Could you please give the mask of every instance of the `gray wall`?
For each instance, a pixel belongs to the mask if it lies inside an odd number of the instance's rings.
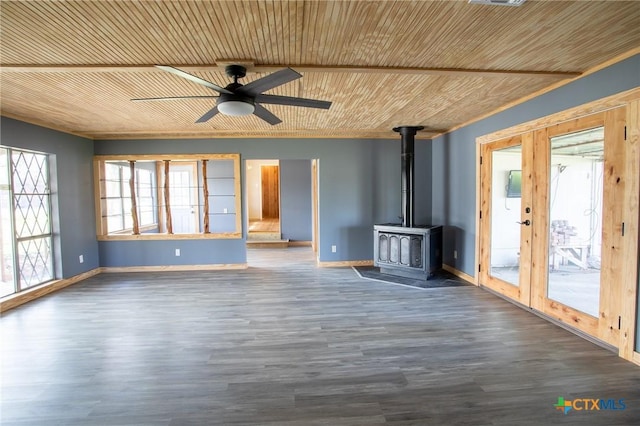
[[[153,240],[141,241],[99,241],[100,263],[102,267],[110,267],[149,266],[168,265],[200,265],[223,264],[236,264],[246,262],[245,241],[240,239],[222,240],[201,239],[197,240],[186,240],[179,239],[157,241]],[[180,256],[175,255],[175,249],[180,249]]]
[[[282,238],[294,241],[312,241],[312,195],[311,160],[282,160],[280,163],[280,201],[281,215],[280,217]]]
[[[99,264],[98,246],[96,240],[96,231],[93,188],[93,174],[92,167],[93,145],[91,140],[55,131],[4,117],[1,117],[1,144],[5,146],[49,153],[51,166],[52,202],[55,211],[59,211],[59,215],[53,218],[54,242],[54,255],[56,259],[56,278],[67,278],[97,268]],[[83,255],[85,263],[79,264],[79,255]]]
[[[116,140],[94,141],[95,154],[241,153],[241,160],[268,158],[282,160],[305,160],[318,159],[319,183],[319,256],[322,262],[354,260],[371,260],[373,243],[372,229],[375,223],[397,221],[400,211],[400,138],[387,140],[339,139],[217,139],[157,140]],[[147,241],[144,247],[138,241],[128,241],[123,243],[104,242],[100,244],[102,266],[117,266],[124,259],[142,264],[149,261],[141,251],[146,250],[161,253],[174,253],[174,241]],[[207,263],[246,263],[246,249],[235,240],[207,240],[207,248],[213,253],[224,253],[224,257],[207,258]],[[416,193],[416,205],[429,206],[429,190],[425,189]],[[428,141],[416,140],[416,152],[427,153],[429,149]],[[156,257],[158,264],[176,264],[177,258],[167,258],[163,256]],[[246,217],[244,166],[242,174],[242,197],[243,209]],[[428,176],[428,162],[424,163],[415,175]],[[196,240],[187,240],[183,249],[191,253],[190,244],[201,244]],[[417,217],[426,220],[430,217],[422,211]],[[331,253],[331,245],[337,245],[337,253]],[[195,259],[193,263],[202,263],[205,259]]]
[[[433,181],[433,160],[432,149],[433,145],[431,140],[416,140],[415,144],[414,165],[414,197],[415,215],[414,217],[416,225],[432,225],[432,220],[433,186],[438,184]],[[398,151],[398,159],[400,155],[400,151]],[[401,209],[398,205],[398,213]],[[398,186],[398,191],[400,191],[400,186]],[[416,135],[417,139],[420,135]]]
[[[400,214],[400,139],[379,140],[323,139],[243,139],[151,140],[93,141],[2,117],[2,145],[51,153],[54,177],[54,203],[60,211],[60,221],[56,223],[56,254],[59,259],[58,277],[69,277],[98,267],[233,263],[246,263],[244,240],[225,240],[147,241],[96,242],[92,165],[92,154],[214,153],[240,153],[243,159],[275,158],[282,161],[319,159],[319,257],[322,262],[357,260],[370,260],[372,256],[372,228],[374,223],[395,222]],[[423,159],[416,168],[416,178],[426,182],[430,170],[428,159],[429,141],[417,139],[415,156]],[[430,185],[416,189],[416,216],[419,222],[429,222]],[[299,228],[290,238],[301,239]],[[181,248],[181,257],[175,257],[175,248]],[[331,253],[331,245],[337,245],[337,253]],[[80,264],[77,257],[84,255],[84,263]],[[245,192],[243,175],[241,192]]]
[[[476,166],[475,162],[476,149],[475,142],[476,138],[496,131],[572,108],[604,97],[640,86],[640,54],[526,102],[450,133],[432,140],[432,223],[444,225],[444,263],[473,276],[475,272],[476,206]],[[458,259],[453,258],[453,250],[458,250]]]

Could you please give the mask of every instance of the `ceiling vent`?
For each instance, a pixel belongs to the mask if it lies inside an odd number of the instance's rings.
[[[527,0],[469,0],[470,5],[471,4],[494,5],[505,6],[521,6]]]

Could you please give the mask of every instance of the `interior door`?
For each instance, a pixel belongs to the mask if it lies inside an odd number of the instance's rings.
[[[618,108],[483,145],[481,149],[481,191],[480,284],[611,345],[618,346],[621,312],[622,253],[622,228],[624,185],[624,132],[625,108]]]
[[[261,171],[262,203],[262,217],[265,219],[275,219],[279,218],[279,166],[262,166]]]

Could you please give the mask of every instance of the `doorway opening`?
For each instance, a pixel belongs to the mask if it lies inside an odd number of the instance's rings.
[[[285,249],[302,248],[309,251],[311,259],[317,251],[318,228],[318,160],[302,159],[264,159],[260,160],[245,160],[246,212],[246,244],[248,249]]]
[[[286,247],[288,242],[282,239],[280,213],[280,167],[279,160],[250,160],[246,160],[247,198],[247,220],[247,243],[255,248],[268,243],[271,248]]]

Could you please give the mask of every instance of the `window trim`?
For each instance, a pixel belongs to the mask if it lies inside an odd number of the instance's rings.
[[[240,154],[145,154],[141,155],[95,155],[93,160],[94,176],[94,190],[96,233],[98,241],[125,240],[135,241],[144,240],[177,240],[210,239],[242,239],[241,179],[240,168]],[[106,210],[105,189],[104,181],[105,173],[105,161],[152,161],[161,162],[166,160],[185,161],[218,160],[234,160],[235,223],[235,232],[219,232],[184,234],[172,234],[162,233],[133,235],[129,234],[108,234],[106,217],[103,218],[102,212]],[[163,215],[158,215],[158,222],[160,222]]]

